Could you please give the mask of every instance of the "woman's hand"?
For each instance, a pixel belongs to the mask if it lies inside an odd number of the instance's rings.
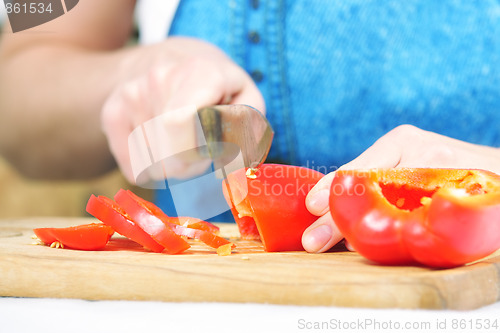
[[[125,62],[125,66],[144,67],[136,62],[144,63],[144,59],[148,59],[150,68],[131,79],[127,79],[115,88],[104,104],[101,115],[102,127],[109,143],[110,149],[123,173],[131,182],[135,182],[133,175],[128,146],[128,138],[132,131],[149,119],[180,109],[188,105],[195,105],[199,108],[206,106],[220,104],[248,104],[265,113],[265,106],[262,96],[248,74],[233,62],[220,50],[214,46],[198,40],[185,38],[169,38],[166,42],[147,48],[142,54],[136,53]],[[181,119],[183,115],[171,113],[170,121],[164,125],[166,133],[175,133],[175,141],[171,145],[177,145],[193,139],[187,121]],[[169,166],[169,176],[188,177],[202,172],[208,165],[186,165],[173,161]]]
[[[500,174],[500,149],[491,147],[477,145],[461,141],[430,132],[422,130],[410,125],[402,125],[389,132],[378,140],[357,158],[341,167],[343,169],[385,168],[402,167],[470,168],[489,170]],[[315,187],[311,190],[306,198],[306,206],[311,213],[320,217],[304,232],[302,240],[304,248],[309,252],[324,252],[340,241],[343,237],[331,217],[328,204],[329,198],[329,189],[334,175],[334,171],[321,179]]]

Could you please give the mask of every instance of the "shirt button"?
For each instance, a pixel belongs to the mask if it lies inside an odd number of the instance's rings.
[[[259,70],[255,70],[251,72],[250,75],[254,81],[258,83],[262,81],[264,77],[263,73]]]
[[[252,43],[256,44],[260,42],[260,37],[259,33],[255,31],[252,31],[248,33],[248,38]]]
[[[259,5],[260,5],[260,1],[258,0],[250,0],[250,3],[253,9],[258,9]]]

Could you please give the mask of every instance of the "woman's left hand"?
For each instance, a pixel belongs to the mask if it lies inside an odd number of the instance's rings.
[[[469,143],[420,129],[410,125],[402,125],[397,127],[383,136],[357,158],[341,167],[343,169],[391,168],[398,167],[426,167],[445,168],[482,169],[491,171],[500,174],[500,148],[489,147]],[[305,250],[309,252],[322,252],[326,251],[343,239],[329,212],[329,190],[335,171],[321,179],[315,187],[311,190],[306,198],[306,206],[311,213],[320,218],[304,231],[302,241]]]

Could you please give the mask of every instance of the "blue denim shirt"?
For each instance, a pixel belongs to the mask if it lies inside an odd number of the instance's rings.
[[[388,131],[401,124],[412,124],[418,127],[472,143],[500,146],[500,5],[498,1],[443,0],[439,1],[413,0],[341,0],[335,1],[313,0],[247,0],[235,1],[181,0],[169,34],[197,37],[217,45],[254,78],[266,101],[267,115],[276,133],[268,160],[306,166],[322,171],[331,171],[356,157]]]

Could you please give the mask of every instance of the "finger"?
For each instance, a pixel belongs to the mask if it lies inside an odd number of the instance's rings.
[[[389,133],[377,140],[375,143],[356,158],[340,167],[339,170],[365,169],[366,168],[390,168],[395,167],[400,163],[402,152],[402,148],[396,141],[393,134]]]
[[[166,82],[168,82],[169,75],[171,71],[172,66],[160,65],[154,67],[148,72],[147,79],[147,92],[149,97],[148,100],[149,104],[152,109],[153,115],[158,115],[162,113],[167,102],[169,97],[168,90],[165,85]]]
[[[317,216],[321,216],[329,211],[328,203],[329,204],[330,187],[335,174],[334,172],[328,174],[319,180],[317,184],[313,187],[306,197],[306,206],[310,213]]]
[[[321,217],[304,231],[302,238],[302,244],[305,250],[312,253],[318,253],[325,252],[336,244],[344,238],[333,221],[332,216],[328,213]]]
[[[129,182],[134,183],[133,174],[130,159],[129,150],[127,144],[128,140],[128,136],[133,129],[131,121],[129,118],[124,116],[124,109],[122,101],[115,96],[107,100],[102,109],[101,118],[102,129],[108,140],[108,144],[113,155],[117,163],[123,174]]]
[[[133,129],[153,117],[154,113],[153,112],[150,95],[150,87],[146,76],[138,79],[129,81],[118,88],[116,93],[114,94],[121,104],[121,108],[126,111],[122,115],[130,119]]]
[[[244,86],[244,77],[233,72],[234,69],[228,69],[222,68],[225,64],[219,64],[202,59],[195,59],[183,63],[173,71],[173,81],[170,90],[170,97],[165,108],[167,110],[174,110],[182,107],[188,104],[194,104],[200,107],[211,105],[220,104],[224,101],[240,92]]]
[[[150,89],[147,78],[142,77],[135,80],[129,81],[117,87],[111,94],[104,104],[101,113],[101,122],[103,130],[107,138],[110,149],[114,156],[116,161],[122,172],[129,182],[134,183],[133,174],[128,143],[130,133],[137,127],[153,116],[152,106],[150,100],[147,96]]]
[[[410,125],[400,125],[389,132],[380,138],[370,147],[355,159],[339,168],[344,170],[349,169],[380,168],[391,168],[399,166],[403,159],[407,159],[408,152],[418,156],[419,154],[412,151],[409,147],[418,147],[427,132]]]
[[[459,164],[456,152],[456,147],[458,140],[453,139],[434,133],[426,131],[410,125],[401,125],[392,130],[378,140],[357,158],[341,167],[340,169],[386,168],[399,167],[457,167]]]
[[[261,93],[257,87],[252,80],[248,77],[245,81],[246,81],[241,91],[232,97],[231,104],[243,104],[251,106],[260,111],[264,116],[266,113],[266,108],[264,99]]]

